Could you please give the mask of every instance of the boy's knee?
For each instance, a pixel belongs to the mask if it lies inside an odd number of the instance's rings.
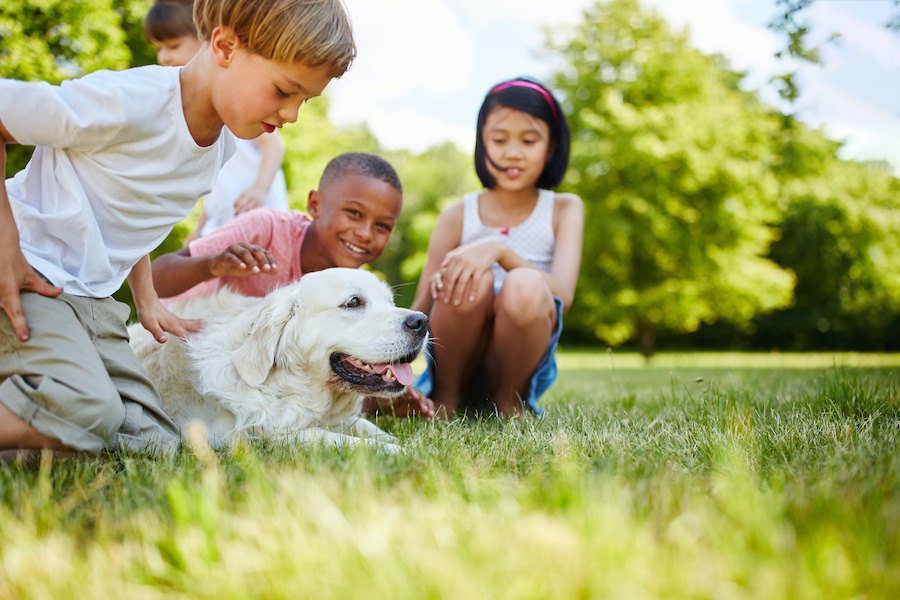
[[[45,426],[64,421],[70,425],[64,429],[70,431],[72,426],[104,441],[112,440],[125,420],[125,408],[119,395],[113,386],[99,386],[97,390],[79,389],[49,376],[33,376],[13,375],[8,382],[15,386],[22,395],[30,399],[35,407],[39,407],[53,416],[46,419],[42,418],[38,410],[33,417],[36,421],[40,420]],[[60,438],[55,432],[49,431],[45,435]]]
[[[113,440],[125,420],[125,409],[119,394],[113,396],[93,397],[84,401],[78,410],[76,423],[100,438],[109,441]]]

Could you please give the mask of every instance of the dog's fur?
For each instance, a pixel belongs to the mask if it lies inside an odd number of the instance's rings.
[[[260,298],[245,297],[226,289],[208,297],[198,297],[173,303],[169,310],[185,318],[201,318],[207,322],[203,329],[185,340],[172,336],[162,345],[138,324],[130,326],[131,345],[162,396],[164,408],[183,430],[189,422],[199,420],[208,428],[210,444],[217,448],[239,436],[302,442],[320,441],[336,445],[372,443],[387,451],[397,451],[396,440],[361,416],[362,398],[367,395],[387,397],[399,395],[413,378],[409,362],[419,354],[427,341],[427,318],[424,314],[394,306],[390,289],[369,272],[357,269],[335,268],[304,275],[302,279]]]

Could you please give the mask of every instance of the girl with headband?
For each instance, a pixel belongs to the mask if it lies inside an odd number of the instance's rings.
[[[532,79],[518,78],[500,83],[489,90],[478,114],[474,165],[485,190],[469,194],[440,214],[429,244],[428,255],[412,308],[428,313],[433,344],[428,354],[428,367],[414,386],[434,401],[437,414],[447,418],[459,410],[487,410],[509,416],[527,411],[542,414],[537,400],[556,380],[555,350],[562,327],[562,316],[573,301],[581,261],[584,215],[582,200],[575,195],[550,191],[562,181],[569,159],[569,129],[559,104],[549,90]]]

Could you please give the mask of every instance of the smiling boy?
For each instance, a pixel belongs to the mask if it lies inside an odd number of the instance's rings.
[[[129,310],[109,296],[129,278],[140,322],[159,341],[197,329],[200,323],[180,320],[160,305],[152,280],[148,255],[211,187],[220,168],[233,151],[234,140],[224,127],[240,138],[251,138],[296,120],[300,106],[345,72],[356,54],[350,24],[340,0],[196,0],[194,18],[203,47],[183,69],[149,66],[117,72],[101,71],[51,87],[48,83],[0,80],[0,168],[5,168],[7,142],[37,146],[30,163],[0,190],[0,448],[66,448],[95,454],[105,448],[171,452],[178,444],[178,431],[160,407],[159,397],[130,350],[125,325]]]
[[[207,236],[195,240],[178,252],[158,257],[153,264],[153,281],[161,297],[171,300],[211,294],[226,285],[247,296],[263,296],[275,288],[300,279],[303,274],[334,267],[356,268],[379,259],[389,240],[402,208],[402,187],[397,173],[387,161],[375,155],[364,153],[345,153],[331,160],[323,172],[317,190],[310,191],[307,204],[308,213],[259,208],[240,216],[231,223]]]

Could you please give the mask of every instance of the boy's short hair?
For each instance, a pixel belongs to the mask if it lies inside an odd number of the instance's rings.
[[[394,168],[384,159],[373,154],[358,152],[352,152],[339,155],[331,160],[326,166],[320,179],[319,188],[323,188],[346,175],[352,173],[380,180],[390,185],[402,194],[402,186],[398,175]]]
[[[230,27],[250,52],[271,60],[284,63],[300,63],[311,67],[330,66],[332,78],[338,78],[346,72],[356,55],[356,51],[349,17],[341,0],[196,0],[194,4],[194,19],[200,39],[208,42],[212,30],[218,26]]]
[[[145,16],[143,22],[143,30],[146,38],[151,42],[161,42],[189,35],[198,35],[193,20],[193,0],[156,0]]]

